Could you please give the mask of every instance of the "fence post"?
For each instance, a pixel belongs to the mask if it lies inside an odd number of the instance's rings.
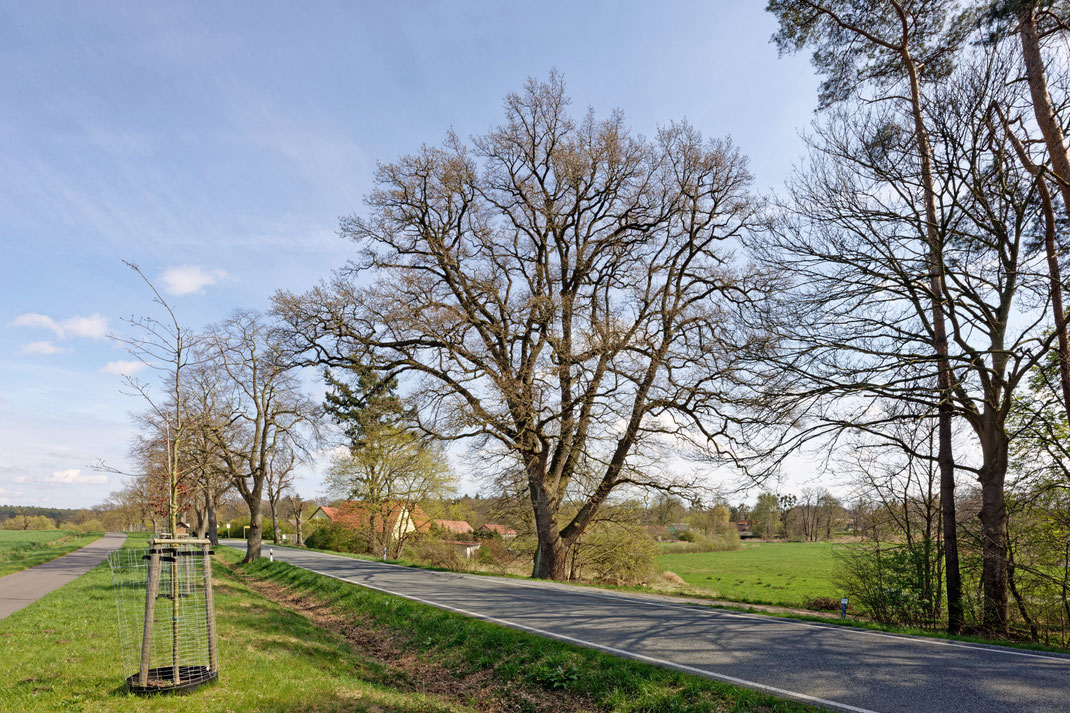
[[[139,676],[139,686],[147,686],[149,668],[151,659],[152,637],[155,614],[155,606],[158,593],[161,568],[160,552],[158,548],[150,544],[150,562],[146,587],[145,616],[142,640]]]

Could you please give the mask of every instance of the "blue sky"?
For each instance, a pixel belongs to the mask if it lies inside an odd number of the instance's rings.
[[[146,289],[120,259],[136,261],[166,289],[184,322],[197,327],[220,319],[235,307],[265,308],[274,289],[307,287],[343,263],[351,249],[335,235],[338,215],[359,211],[376,163],[442,140],[450,127],[466,137],[498,122],[504,95],[555,67],[563,73],[577,111],[590,104],[601,114],[620,107],[635,131],[649,135],[669,120],[687,118],[708,136],[731,136],[748,156],[759,189],[778,187],[802,151],[798,133],[812,118],[818,81],[804,56],[780,58],[768,40],[775,27],[762,2],[358,2],[115,3],[6,0],[0,6],[0,238],[0,502],[73,507],[92,505],[123,485],[119,476],[96,473],[88,466],[100,458],[122,468],[132,431],[128,413],[141,405],[120,393],[122,362],[131,359],[105,335],[124,332],[123,318],[152,311]],[[318,476],[309,472],[299,484],[304,495],[318,493]]]

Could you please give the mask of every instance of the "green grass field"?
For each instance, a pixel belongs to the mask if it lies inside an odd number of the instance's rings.
[[[0,657],[0,713],[71,711],[99,712],[198,711],[264,711],[269,713],[347,711],[451,712],[469,710],[414,692],[404,692],[375,682],[383,667],[354,653],[342,642],[299,615],[269,601],[249,589],[224,566],[215,568],[222,681],[187,696],[134,697],[121,685],[128,672],[123,671],[117,637],[116,611],[109,570],[104,565],[0,622],[0,646],[7,654]],[[144,546],[143,538],[127,544]]]
[[[742,549],[734,551],[661,555],[658,560],[662,569],[674,572],[690,585],[704,594],[733,601],[788,606],[800,606],[817,597],[839,597],[840,593],[831,581],[835,566],[833,551],[836,545],[828,542],[806,543],[763,543],[744,543]]]
[[[8,574],[43,563],[74,551],[98,539],[104,533],[77,533],[65,530],[47,530],[43,531],[25,530],[0,530],[0,576]]]
[[[0,622],[0,713],[51,713],[55,711],[137,713],[181,711],[291,713],[475,713],[486,710],[544,713],[548,711],[661,711],[683,713],[808,713],[816,709],[753,692],[534,636],[382,594],[266,560],[239,570],[240,553],[221,547],[215,570],[221,666],[220,681],[186,696],[138,698],[126,692],[116,636],[116,615],[109,570],[105,564]],[[367,647],[351,645],[345,638],[251,588],[250,575],[286,588],[278,591],[310,597],[360,636],[362,631],[375,631],[407,662],[417,661],[416,674]],[[485,707],[486,697],[468,700],[466,691],[504,690],[512,696]],[[438,671],[437,694],[428,693],[425,673]],[[144,546],[144,538],[130,538],[126,546]]]

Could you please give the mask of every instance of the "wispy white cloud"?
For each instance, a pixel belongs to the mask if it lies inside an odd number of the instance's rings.
[[[87,474],[83,475],[80,469],[68,469],[53,472],[50,476],[45,479],[45,482],[56,484],[103,484],[107,482],[107,476],[103,474]]]
[[[44,329],[50,330],[60,339],[75,337],[94,339],[100,339],[106,337],[108,330],[108,319],[100,314],[95,314],[88,316],[74,316],[66,319],[58,320],[46,315],[37,313],[26,313],[16,317],[8,326]]]
[[[32,342],[24,345],[20,348],[20,352],[24,354],[50,355],[59,353],[65,351],[48,340]]]
[[[183,295],[202,292],[204,288],[227,278],[229,274],[223,269],[209,269],[196,265],[181,265],[167,268],[161,275],[161,279],[167,292],[176,295]]]
[[[102,373],[131,376],[139,372],[147,367],[146,363],[136,360],[118,360],[109,362],[98,370]]]

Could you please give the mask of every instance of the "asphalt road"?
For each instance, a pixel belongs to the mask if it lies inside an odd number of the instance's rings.
[[[755,615],[567,585],[413,569],[333,555],[265,545],[264,556],[272,549],[275,559],[362,586],[519,629],[837,710],[858,713],[1067,713],[1070,709],[1070,656],[897,635]],[[230,541],[243,548],[243,541]]]
[[[101,563],[110,552],[122,546],[126,538],[124,534],[108,533],[103,537],[73,552],[31,568],[0,577],[0,620],[42,597],[46,594],[70,582]]]

